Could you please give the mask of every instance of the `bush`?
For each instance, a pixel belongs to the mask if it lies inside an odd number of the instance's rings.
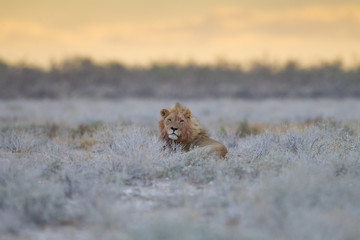
[[[33,134],[25,131],[23,130],[19,130],[11,129],[0,135],[0,149],[2,148],[13,153],[23,153],[30,152],[35,150],[39,143],[39,140],[33,138]]]

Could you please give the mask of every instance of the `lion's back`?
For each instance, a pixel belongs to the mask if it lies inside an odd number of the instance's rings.
[[[191,141],[190,145],[196,146],[207,149],[207,152],[216,154],[217,155],[221,157],[225,157],[225,156],[228,152],[227,148],[221,143],[211,138],[207,135],[199,135]]]

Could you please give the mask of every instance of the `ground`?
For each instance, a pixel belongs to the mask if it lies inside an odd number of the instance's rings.
[[[116,101],[81,100],[35,101],[21,100],[0,102],[0,239],[236,239],[360,239],[360,231],[357,226],[360,218],[360,111],[355,110],[360,101],[352,99],[338,100],[280,100],[242,101],[227,99],[192,101],[183,102],[208,130],[211,136],[225,144],[229,150],[227,159],[219,162],[198,149],[188,153],[177,152],[170,154],[162,149],[156,128],[160,109],[169,107],[174,101],[128,99]]]

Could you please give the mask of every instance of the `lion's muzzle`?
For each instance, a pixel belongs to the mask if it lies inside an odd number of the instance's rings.
[[[178,138],[178,128],[171,127],[171,131],[169,133],[168,137],[173,140],[177,140]]]

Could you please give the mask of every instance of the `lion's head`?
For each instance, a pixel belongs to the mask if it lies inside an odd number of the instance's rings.
[[[160,137],[165,140],[173,140],[177,142],[185,142],[189,140],[192,136],[193,131],[192,130],[192,124],[191,111],[180,104],[178,103],[174,105],[168,110],[163,108],[160,112],[162,118],[159,122]]]

